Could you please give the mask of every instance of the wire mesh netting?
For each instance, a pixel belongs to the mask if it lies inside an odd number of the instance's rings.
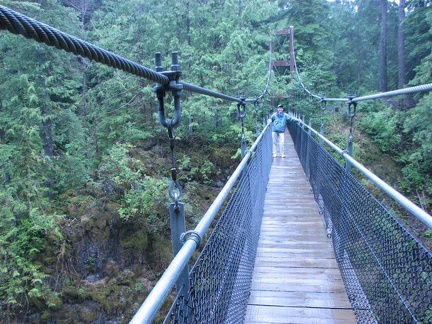
[[[349,297],[359,323],[432,323],[432,254],[379,202],[329,153],[319,143],[297,124],[291,123],[289,129],[302,164],[312,186],[315,198],[325,219],[328,232],[332,237],[336,255]]]
[[[267,130],[248,164],[244,170],[229,200],[214,229],[190,273],[190,291],[186,294],[179,294],[165,320],[166,323],[242,323],[246,310],[263,212],[264,199],[271,162],[271,132]]]

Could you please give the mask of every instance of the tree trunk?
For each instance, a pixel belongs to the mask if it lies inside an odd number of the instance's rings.
[[[188,1],[186,4],[187,9],[186,12],[187,17],[186,20],[187,42],[187,43],[190,47],[191,45],[191,28],[190,11],[190,4]]]
[[[387,25],[387,10],[388,4],[387,0],[381,0],[381,15],[382,17],[381,22],[381,26],[380,49],[380,91],[384,92],[387,91],[387,49],[387,33],[386,29]]]
[[[2,166],[4,178],[4,182],[5,184],[9,184],[10,180],[10,175],[7,168],[7,164],[6,164]],[[0,144],[2,145],[6,145],[6,129],[2,128],[0,128]],[[2,105],[2,101],[0,99],[0,111],[1,113],[3,109]]]
[[[48,156],[51,160],[53,156],[53,148],[54,148],[52,132],[52,127],[53,127],[51,118],[46,118],[46,115],[49,114],[47,107],[44,104],[42,107],[42,116],[45,117],[42,123],[42,130],[41,134],[43,139],[44,152],[46,156]],[[49,190],[49,197],[50,199],[54,198],[54,183],[50,174],[47,178],[47,182],[46,184]]]
[[[406,82],[405,75],[406,77],[405,58],[405,37],[404,28],[405,10],[404,12],[405,6],[405,0],[399,0],[398,21],[399,21],[398,28],[398,85],[398,89],[404,88]]]

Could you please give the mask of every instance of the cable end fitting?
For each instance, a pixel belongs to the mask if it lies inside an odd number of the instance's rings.
[[[162,57],[160,52],[157,52],[155,55],[155,68],[156,72],[161,72],[163,71],[162,64]]]
[[[178,53],[177,51],[173,51],[172,54],[172,60],[171,71],[175,71],[180,73],[181,75],[181,68],[179,64],[178,57]]]
[[[347,150],[343,150],[340,154],[344,159],[345,154],[348,154],[349,156],[349,151]]]

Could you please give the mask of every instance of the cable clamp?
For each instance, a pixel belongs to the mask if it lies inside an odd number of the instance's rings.
[[[182,89],[183,91],[183,85],[179,81],[180,77],[182,73],[180,67],[178,63],[178,56],[177,52],[172,52],[172,63],[170,71],[162,71],[161,60],[161,54],[156,52],[156,71],[168,77],[170,83],[166,84],[157,83],[153,89],[156,94],[158,102],[158,114],[161,125],[168,128],[177,126],[180,122],[182,112],[180,100]],[[167,119],[165,115],[164,98],[166,94],[166,91],[171,91],[174,99],[174,117],[171,119]]]
[[[321,107],[320,107],[323,112],[326,108],[327,101],[326,101],[325,97],[321,97]]]
[[[237,114],[238,118],[242,120],[246,115],[246,106],[245,102],[246,98],[244,97],[240,97],[241,103],[240,101],[237,105]],[[242,110],[241,108],[242,106]]]
[[[201,245],[202,239],[198,232],[196,231],[190,230],[192,231],[187,231],[181,234],[180,237],[180,242],[184,244],[187,240],[191,240],[195,241],[196,245],[196,249],[197,248]]]
[[[353,102],[354,96],[349,96],[347,103],[348,105],[348,116],[352,119],[356,114],[356,112],[357,102]]]

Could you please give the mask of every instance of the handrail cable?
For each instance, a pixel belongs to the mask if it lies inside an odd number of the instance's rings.
[[[304,123],[301,119],[293,117],[293,119],[308,129],[338,153],[353,166],[362,173],[370,180],[396,201],[401,204],[404,208],[429,227],[432,228],[432,216],[416,205],[407,198],[393,188],[374,174],[361,164],[349,155],[347,151],[341,149],[321,134],[308,125]]]
[[[352,98],[352,102],[356,102],[373,99],[378,99],[386,97],[401,95],[405,95],[406,94],[419,92],[428,91],[432,90],[432,83],[427,83],[429,84],[425,84],[406,88],[391,91],[368,95],[357,97]]]

